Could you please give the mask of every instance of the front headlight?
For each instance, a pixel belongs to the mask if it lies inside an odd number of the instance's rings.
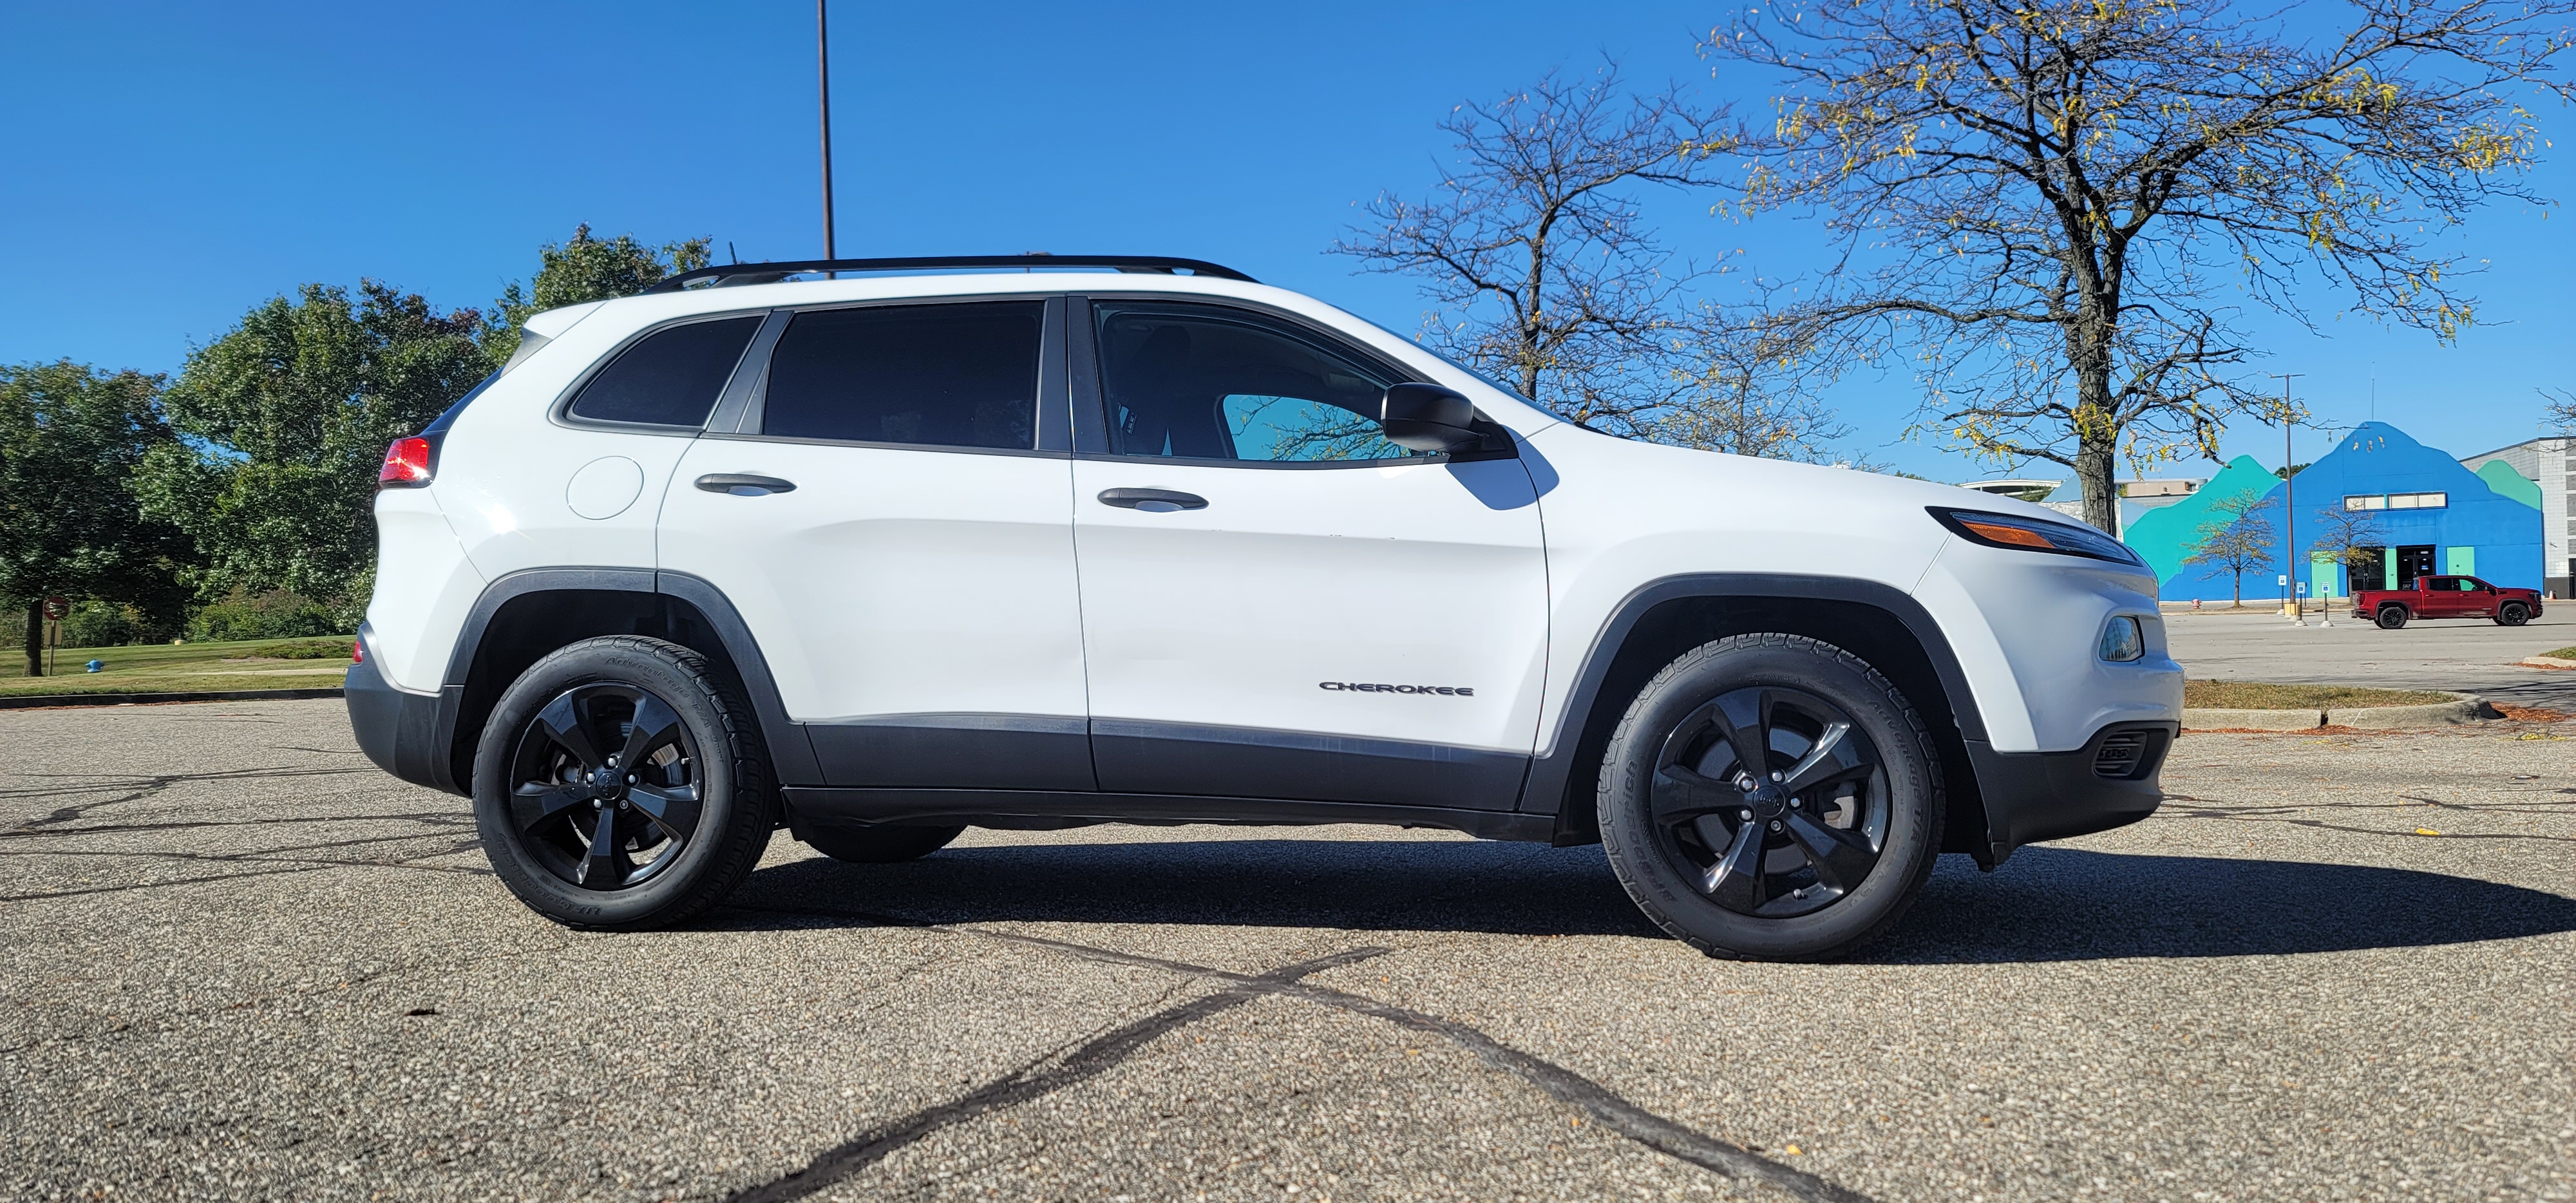
[[[2101,660],[2111,662],[2127,662],[2141,659],[2145,652],[2145,642],[2140,622],[2135,616],[2118,615],[2109,619],[2099,636],[2098,655]]]
[[[1967,540],[1984,546],[2079,556],[2142,567],[2145,562],[2123,543],[2089,527],[1984,511],[1927,507],[1927,512],[1949,530]]]

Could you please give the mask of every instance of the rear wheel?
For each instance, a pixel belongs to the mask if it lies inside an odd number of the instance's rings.
[[[2383,607],[2378,611],[2375,620],[2376,625],[2383,629],[2394,630],[2402,628],[2408,622],[2408,615],[2403,607],[2392,605]]]
[[[819,827],[807,831],[799,837],[822,854],[842,862],[874,864],[898,863],[914,860],[944,847],[962,833],[964,826],[856,826],[852,827]]]
[[[1758,960],[1816,960],[1848,953],[1895,923],[1919,893],[1939,850],[1944,804],[1937,756],[1921,718],[1887,679],[1851,653],[1803,636],[1757,634],[1730,637],[1688,652],[1654,678],[1631,705],[1606,750],[1598,798],[1601,833],[1612,867],[1633,899],[1666,931],[1711,955]]]
[[[506,689],[485,727],[475,763],[474,798],[478,834],[499,877],[525,904],[559,923],[589,929],[642,930],[684,923],[715,905],[748,875],[767,845],[775,813],[766,766],[746,706],[720,682],[700,653],[662,640],[623,635],[574,643],[539,660]]]
[[[2530,616],[2526,606],[2518,602],[2506,602],[2498,608],[2495,618],[2497,624],[2507,626],[2520,626],[2526,624]]]

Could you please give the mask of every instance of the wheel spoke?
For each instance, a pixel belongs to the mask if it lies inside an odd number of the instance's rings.
[[[628,800],[676,843],[684,843],[694,832],[700,818],[701,804],[696,785],[656,786],[640,784],[629,788]]]
[[[1858,768],[1866,767],[1859,739],[1850,738],[1852,727],[1850,723],[1837,720],[1829,723],[1800,761],[1784,774],[1782,789],[1791,794],[1799,794],[1839,778]]]
[[[1734,749],[1743,771],[1758,779],[1768,774],[1770,762],[1769,731],[1773,699],[1768,689],[1752,688],[1733,691],[1719,697],[1710,712],[1710,719],[1716,723]]]
[[[1878,859],[1858,833],[1830,827],[1804,812],[1793,812],[1785,819],[1789,835],[1814,868],[1820,884],[1840,894],[1856,887]]]
[[[612,807],[603,807],[594,830],[590,846],[580,865],[580,885],[596,889],[613,888],[622,883],[633,864],[623,848],[623,837],[617,830],[617,810]]]
[[[636,699],[631,731],[621,753],[619,763],[629,774],[638,772],[645,755],[659,744],[677,739],[681,721],[674,710],[649,692]]]
[[[530,831],[545,821],[556,817],[588,799],[589,793],[580,785],[552,785],[542,782],[525,782],[515,787],[511,800],[512,817],[521,832]]]
[[[1650,786],[1650,803],[1658,821],[1671,823],[1718,811],[1740,808],[1743,804],[1743,793],[1731,785],[1710,778],[1693,770],[1674,764],[1660,768]]]
[[[1702,888],[1712,899],[1729,909],[1750,914],[1764,902],[1760,879],[1765,849],[1764,824],[1748,821],[1739,825],[1732,843],[1705,875]]]
[[[568,693],[557,698],[541,711],[534,721],[550,740],[574,756],[586,770],[595,770],[604,764],[604,759],[592,740],[586,720],[590,717],[587,706],[577,704],[575,694]]]

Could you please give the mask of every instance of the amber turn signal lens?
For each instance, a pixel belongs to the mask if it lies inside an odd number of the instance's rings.
[[[1962,518],[1959,523],[1984,538],[1998,543],[2056,551],[2057,546],[2041,533],[2024,528],[1983,522]]]

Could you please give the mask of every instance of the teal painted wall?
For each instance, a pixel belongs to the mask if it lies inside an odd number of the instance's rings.
[[[2210,507],[2233,496],[2263,495],[2282,482],[2251,456],[2239,456],[2195,493],[2177,503],[2148,511],[2126,526],[2123,539],[2149,563],[2159,581],[2170,580],[2182,571],[2188,548],[2199,529],[2209,518]]]
[[[2477,471],[2477,475],[2496,493],[2520,502],[2537,510],[2542,508],[2542,493],[2537,483],[2523,476],[2503,460],[2490,460]]]

